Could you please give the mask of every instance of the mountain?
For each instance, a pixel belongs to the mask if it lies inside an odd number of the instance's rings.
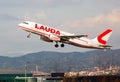
[[[10,57],[0,56],[0,69],[6,69],[19,70],[23,70],[24,72],[25,68],[26,65],[27,72],[28,71],[35,70],[35,66],[37,65],[39,66],[39,70],[41,71],[50,72],[55,71],[57,72],[72,71],[89,70],[94,68],[96,66],[103,67],[101,68],[106,68],[110,66],[110,65],[114,65],[115,67],[115,65],[120,66],[120,59],[119,61],[120,55],[120,49],[115,49],[117,50],[106,50],[108,51],[99,50],[84,52],[80,53],[82,52],[72,52],[68,53],[56,52],[45,51],[41,52],[27,54],[23,56],[17,57]]]

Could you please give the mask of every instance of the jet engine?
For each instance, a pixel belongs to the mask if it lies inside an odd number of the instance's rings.
[[[52,34],[50,35],[49,36],[50,40],[56,41],[59,42],[60,40],[61,39],[57,36]]]
[[[51,40],[47,37],[43,36],[40,36],[40,39],[47,42],[53,42],[53,40]]]

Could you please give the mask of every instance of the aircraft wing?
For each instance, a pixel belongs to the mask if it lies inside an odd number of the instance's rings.
[[[83,37],[87,37],[89,35],[72,35],[68,36],[60,36],[61,40],[64,41],[68,41],[70,39],[79,38]]]

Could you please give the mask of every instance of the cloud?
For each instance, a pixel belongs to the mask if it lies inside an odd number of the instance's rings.
[[[83,29],[84,30],[91,30],[95,29],[98,30],[96,29],[100,30],[98,29],[110,28],[108,27],[115,29],[118,33],[118,31],[120,24],[120,9],[113,9],[110,13],[106,14],[100,14],[96,16],[92,17],[88,17],[83,19],[71,20],[73,21],[68,21],[61,26],[64,27],[70,27],[67,29],[75,29],[76,31],[79,30]]]
[[[71,32],[79,34],[83,34],[88,33],[89,37],[90,38],[94,38],[100,33],[106,29],[108,29],[109,28],[113,30],[112,37],[111,35],[109,42],[110,40],[109,44],[113,46],[113,48],[120,48],[120,45],[117,44],[120,42],[120,29],[119,31],[120,27],[120,9],[113,9],[111,12],[106,14],[102,13],[96,16],[91,17],[87,17],[83,19],[79,19],[65,22],[62,26],[63,28],[63,30],[67,30]]]
[[[106,14],[101,14],[95,17],[89,19],[89,18],[85,20],[91,21],[90,20],[93,22],[93,25],[97,25],[102,24],[100,25],[106,24],[111,26],[118,25],[120,22],[120,18],[119,20],[120,16],[120,9],[115,9],[113,10],[111,11],[113,12]]]

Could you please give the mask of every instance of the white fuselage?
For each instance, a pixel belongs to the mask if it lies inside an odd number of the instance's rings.
[[[60,36],[73,36],[76,34],[73,34],[59,30],[60,29],[55,29],[55,28],[40,24],[34,22],[26,21],[24,22],[19,24],[19,27],[26,31],[28,31],[28,32],[36,34],[41,36],[50,37],[50,40],[56,41],[57,42],[62,42],[62,41],[60,41],[59,35]],[[101,49],[105,48],[102,46],[98,46],[101,45],[101,44],[92,39],[88,39],[87,37],[82,37],[80,38],[71,38],[67,41],[63,41],[63,44],[64,43],[70,44],[80,47],[91,48],[95,48]]]

